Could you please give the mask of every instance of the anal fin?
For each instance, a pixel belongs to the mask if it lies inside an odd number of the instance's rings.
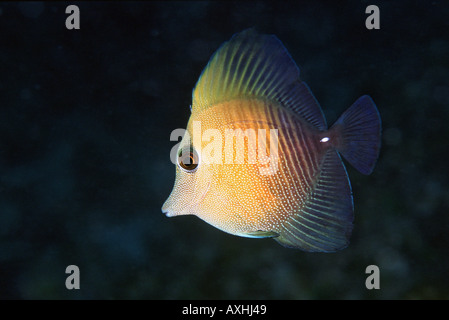
[[[311,252],[333,252],[344,248],[348,245],[353,225],[353,204],[351,188],[345,167],[340,157],[335,149],[329,149],[324,158],[319,178],[310,196],[300,211],[286,219],[283,224],[280,234],[275,240],[285,247],[295,248]]]
[[[255,238],[274,238],[279,236],[279,234],[273,231],[269,231],[257,230],[258,231],[249,232],[241,234],[240,235],[244,237]]]

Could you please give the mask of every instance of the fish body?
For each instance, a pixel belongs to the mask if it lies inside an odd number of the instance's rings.
[[[216,52],[203,72],[193,92],[192,113],[184,136],[178,147],[175,184],[172,192],[161,210],[168,216],[192,214],[225,232],[239,236],[259,238],[271,237],[284,246],[308,251],[331,252],[347,247],[353,226],[353,201],[350,183],[340,154],[362,173],[369,174],[373,170],[380,148],[380,118],[376,106],[370,97],[362,96],[328,129],[321,108],[308,87],[299,77],[299,70],[281,42],[274,36],[257,34],[252,29],[237,34]]]

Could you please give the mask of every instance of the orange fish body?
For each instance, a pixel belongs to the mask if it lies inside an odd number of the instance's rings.
[[[237,34],[217,51],[202,74],[193,92],[192,114],[188,124],[186,133],[179,145],[175,185],[169,198],[164,204],[162,210],[169,216],[193,214],[223,231],[240,236],[260,238],[271,237],[286,247],[298,248],[307,251],[335,251],[347,247],[353,224],[353,203],[350,183],[339,152],[362,173],[369,174],[373,169],[380,148],[380,119],[376,107],[369,97],[363,96],[341,116],[328,131],[322,111],[306,84],[299,79],[299,70],[279,40],[275,36],[259,35],[250,30]]]

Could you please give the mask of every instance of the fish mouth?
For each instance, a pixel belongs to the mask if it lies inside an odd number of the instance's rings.
[[[173,211],[169,209],[170,207],[170,205],[168,203],[170,199],[171,195],[170,195],[168,199],[166,200],[161,209],[163,214],[165,214],[166,217],[172,217],[176,215]]]
[[[166,204],[168,200],[164,204],[162,208],[162,213],[163,213],[168,217],[173,217],[179,215],[190,214],[192,213],[184,213],[187,212],[191,209],[199,205],[204,199],[210,188],[211,182],[212,181],[209,181],[206,187],[204,192],[196,199],[193,200],[189,205],[184,208],[183,207],[182,213],[176,214],[173,210],[169,209],[167,204],[166,206]]]
[[[163,207],[162,208],[162,213],[165,214],[166,217],[170,217],[174,216],[174,213],[170,211],[170,210]]]

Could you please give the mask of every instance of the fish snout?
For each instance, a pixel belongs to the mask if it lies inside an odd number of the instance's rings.
[[[163,214],[164,213],[166,217],[171,217],[175,216],[174,212],[170,209],[168,204],[169,203],[165,202],[162,207],[161,209]]]

